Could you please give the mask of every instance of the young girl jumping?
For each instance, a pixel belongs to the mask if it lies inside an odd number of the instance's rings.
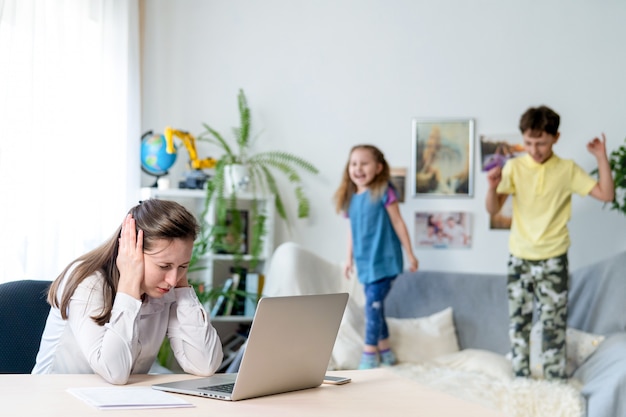
[[[348,279],[355,262],[359,281],[363,284],[366,298],[365,314],[366,320],[365,343],[359,369],[375,368],[380,364],[387,366],[395,364],[396,359],[391,349],[387,324],[385,320],[383,303],[394,279],[403,269],[402,247],[406,251],[412,273],[418,269],[418,261],[413,253],[408,232],[399,210],[397,193],[390,181],[390,168],[381,151],[373,145],[357,145],[352,148],[343,176],[341,184],[335,194],[336,210],[350,219],[350,232],[348,236],[348,257],[344,273]]]

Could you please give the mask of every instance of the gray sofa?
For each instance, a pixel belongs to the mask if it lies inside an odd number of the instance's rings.
[[[626,276],[626,251],[589,266],[572,271],[570,288],[568,326],[589,333],[606,335],[605,339],[596,350],[572,375],[581,382],[588,417],[626,417]],[[404,273],[397,278],[385,303],[386,316],[401,318],[427,317],[449,307],[453,307],[454,323],[460,348],[486,350],[503,355],[509,351],[506,275],[419,271],[415,273]],[[341,361],[336,352],[347,353],[357,364],[362,346],[363,312],[363,297],[362,288],[356,279],[347,280],[343,277],[341,264],[328,261],[292,242],[286,242],[275,249],[265,281],[264,296],[275,296],[339,292],[349,292],[350,296],[331,363]],[[228,372],[237,371],[242,350]],[[344,347],[354,344],[356,350],[352,353]]]
[[[571,272],[568,312],[568,326],[585,332],[606,335],[605,339],[598,348],[572,375],[582,383],[582,393],[585,398],[588,417],[626,417],[626,253],[620,253],[592,265]],[[452,306],[459,344],[462,349],[482,349],[506,355],[509,349],[506,277],[501,275],[419,271],[415,273],[404,273],[397,278],[385,303],[387,317],[407,318],[427,316]]]

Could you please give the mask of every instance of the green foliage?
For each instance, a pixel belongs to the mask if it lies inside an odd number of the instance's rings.
[[[171,368],[171,362],[173,355],[170,343],[169,338],[165,337],[158,352],[156,360],[158,364],[166,368]]]
[[[263,214],[258,212],[258,208],[255,203],[253,207],[253,218],[256,218],[256,220],[252,225],[251,231],[252,237],[250,244],[250,256],[251,254],[250,268],[253,269],[255,268],[258,262],[261,252],[263,248],[263,243],[262,238],[266,233],[266,221],[267,217]]]
[[[610,206],[610,210],[616,210],[626,215],[626,138],[624,143],[618,148],[612,151],[609,156],[609,161],[610,167],[613,177],[615,188],[615,197]],[[597,168],[590,172],[593,174],[598,174],[598,170]]]
[[[203,124],[205,131],[196,138],[211,144],[220,149],[222,153],[207,184],[203,211],[200,216],[201,228],[193,249],[189,272],[197,271],[205,268],[198,262],[206,252],[218,253],[223,252],[232,254],[234,268],[244,266],[244,255],[241,251],[243,231],[243,222],[237,207],[237,195],[225,189],[225,175],[228,165],[239,164],[247,166],[249,175],[248,190],[254,197],[258,196],[273,195],[277,215],[289,224],[287,211],[275,174],[283,175],[294,188],[294,193],[297,203],[297,217],[302,218],[308,217],[310,210],[310,203],[305,193],[299,170],[316,175],[319,171],[315,166],[301,157],[282,151],[267,151],[251,154],[251,114],[243,90],[238,91],[239,127],[232,129],[235,140],[232,144],[220,133],[207,124]],[[263,210],[260,210],[257,200],[253,198],[250,207],[250,218],[248,256],[248,267],[252,270],[256,268],[263,249],[263,241],[267,231],[267,218]],[[201,303],[209,309],[221,295],[231,298],[235,297],[250,298],[257,302],[258,294],[250,294],[238,289],[206,288],[204,283],[190,281]],[[168,338],[165,338],[158,355],[158,363],[169,368],[173,359]],[[210,225],[205,221],[213,201],[215,213],[215,223]]]
[[[215,193],[219,197],[224,195],[224,165],[241,164],[248,167],[250,178],[249,186],[253,194],[260,193],[270,193],[276,196],[275,202],[278,214],[284,220],[288,220],[282,197],[272,170],[280,171],[296,189],[295,194],[298,204],[298,217],[303,218],[308,217],[310,204],[302,189],[302,180],[298,172],[300,170],[313,174],[319,174],[318,169],[311,163],[300,157],[287,152],[279,151],[268,151],[250,155],[251,137],[251,115],[244,92],[240,88],[238,98],[240,118],[240,126],[233,129],[238,152],[234,152],[233,148],[221,134],[207,124],[203,124],[206,130],[198,136],[198,140],[208,142],[220,148],[224,153],[217,164],[216,173],[208,182],[213,186],[208,192],[207,196],[211,196]]]
[[[302,181],[297,169],[303,170],[312,174],[317,174],[318,170],[310,163],[299,157],[285,152],[277,151],[270,151],[256,154],[248,160],[249,169],[255,174],[251,174],[251,181],[258,181],[258,183],[253,183],[252,188],[258,187],[264,192],[270,192],[276,196],[276,207],[280,217],[286,221],[287,215],[284,209],[283,202],[274,177],[271,171],[271,167],[283,173],[290,183],[294,184],[295,188],[295,194],[298,205],[297,213],[299,218],[306,218],[309,214],[310,203],[303,190],[302,185]]]
[[[203,124],[205,131],[198,136],[198,140],[207,142],[219,148],[223,153],[216,165],[214,175],[208,180],[203,217],[207,214],[211,202],[215,202],[216,224],[209,228],[205,223],[202,228],[201,241],[196,246],[198,257],[209,250],[216,251],[222,250],[234,254],[236,266],[241,260],[240,251],[241,241],[235,238],[241,236],[241,222],[236,213],[236,195],[225,189],[225,170],[228,165],[239,164],[247,166],[249,178],[248,190],[254,196],[273,195],[277,215],[290,225],[284,199],[274,174],[282,174],[294,188],[294,193],[297,203],[297,217],[306,219],[310,212],[310,203],[305,193],[299,171],[315,174],[319,173],[318,169],[311,163],[300,157],[284,151],[266,151],[253,154],[251,150],[251,115],[244,92],[241,88],[238,95],[239,127],[233,128],[235,143],[231,145],[224,136],[207,124]],[[262,249],[263,238],[267,231],[265,226],[266,218],[254,201],[251,212],[251,238],[249,248],[251,259],[251,267],[255,267]],[[234,237],[226,244],[224,239]]]
[[[193,287],[196,293],[201,304],[206,306],[213,301],[219,294],[216,295],[212,289],[208,291],[207,290],[204,282],[190,280],[189,284]]]

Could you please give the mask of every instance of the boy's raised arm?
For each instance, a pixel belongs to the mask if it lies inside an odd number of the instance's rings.
[[[598,164],[598,184],[591,190],[590,195],[598,200],[606,202],[610,202],[614,200],[614,183],[610,166],[606,151],[606,138],[604,133],[602,133],[602,139],[596,137],[587,144],[587,150],[595,156]]]
[[[497,214],[500,210],[507,196],[503,194],[497,194],[496,189],[501,179],[501,167],[497,166],[488,171],[487,175],[488,185],[489,185],[486,197],[486,206],[487,212],[491,215]]]

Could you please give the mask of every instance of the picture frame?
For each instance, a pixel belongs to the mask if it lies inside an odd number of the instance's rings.
[[[479,138],[480,146],[481,171],[486,172],[496,166],[502,167],[507,160],[521,155],[525,153],[523,145],[523,138],[521,133],[510,133],[506,134],[481,134]]]
[[[417,197],[473,197],[473,189],[474,119],[412,119],[412,134],[413,162],[411,176],[412,196]]]
[[[398,202],[401,203],[405,202],[405,195],[407,168],[405,167],[390,167],[390,180],[396,190],[397,194]]]
[[[466,249],[471,247],[472,240],[471,225],[471,215],[469,212],[447,211],[422,211],[415,212],[414,221],[414,243],[416,248],[421,249]]]
[[[506,133],[504,134],[483,134],[479,135],[480,149],[481,171],[486,173],[491,169],[497,166],[503,167],[507,160],[525,154],[523,143],[523,136],[519,133]],[[510,230],[512,219],[512,199],[509,195],[505,201],[499,212],[489,217],[489,228],[492,230]]]
[[[489,226],[490,230],[510,230],[512,222],[512,196],[508,195],[506,198],[502,206],[499,211],[495,214],[489,216]]]

